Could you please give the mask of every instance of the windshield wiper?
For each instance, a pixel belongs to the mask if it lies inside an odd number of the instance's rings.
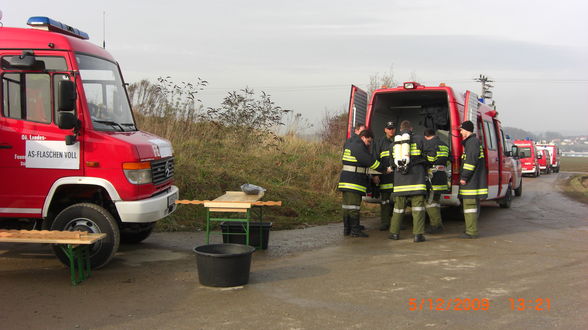
[[[120,125],[125,126],[131,127],[135,129],[136,129],[136,127],[134,123],[120,123]]]
[[[123,132],[125,131],[122,125],[116,122],[112,121],[97,120],[93,119],[93,121],[98,123],[105,124],[118,127]]]

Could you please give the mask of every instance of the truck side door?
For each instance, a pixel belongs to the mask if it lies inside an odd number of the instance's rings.
[[[23,217],[40,218],[45,199],[53,183],[61,177],[81,175],[81,155],[79,142],[71,146],[65,145],[65,136],[72,134],[71,130],[61,130],[56,123],[56,111],[57,87],[60,80],[70,79],[65,54],[45,56],[40,52],[35,52],[36,60],[44,63],[37,68],[19,69],[8,66],[5,56],[18,56],[18,53],[6,51],[2,56],[2,67],[0,74],[2,89],[2,98],[0,116],[0,165],[3,181],[0,187],[0,217]]]

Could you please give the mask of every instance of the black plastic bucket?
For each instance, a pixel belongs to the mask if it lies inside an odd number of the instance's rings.
[[[249,245],[257,248],[266,249],[268,248],[269,236],[270,230],[272,226],[272,222],[265,222],[251,221],[249,224]],[[246,222],[232,222],[226,221],[221,223],[221,227],[223,239],[223,243],[227,243],[246,244],[245,230]]]
[[[256,249],[250,246],[238,244],[211,244],[197,247],[193,249],[197,256],[197,264],[199,281],[202,285],[216,287],[230,287],[243,285],[248,283],[251,263],[251,255]]]

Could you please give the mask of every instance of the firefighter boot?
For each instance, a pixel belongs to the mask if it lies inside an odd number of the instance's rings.
[[[350,216],[349,218],[349,222],[351,229],[350,236],[353,237],[369,237],[369,235],[363,232],[359,223],[359,217],[354,216]]]
[[[345,236],[349,236],[351,231],[351,227],[349,221],[349,217],[348,215],[344,215],[344,219],[343,220],[344,226],[343,235]]]

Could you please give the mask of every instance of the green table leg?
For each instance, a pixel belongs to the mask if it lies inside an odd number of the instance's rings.
[[[86,279],[91,276],[91,270],[89,249],[88,245],[81,245],[75,246],[71,244],[66,244],[65,247],[61,245],[62,249],[67,256],[69,261],[70,269],[70,277],[72,285],[76,285],[82,282]]]

